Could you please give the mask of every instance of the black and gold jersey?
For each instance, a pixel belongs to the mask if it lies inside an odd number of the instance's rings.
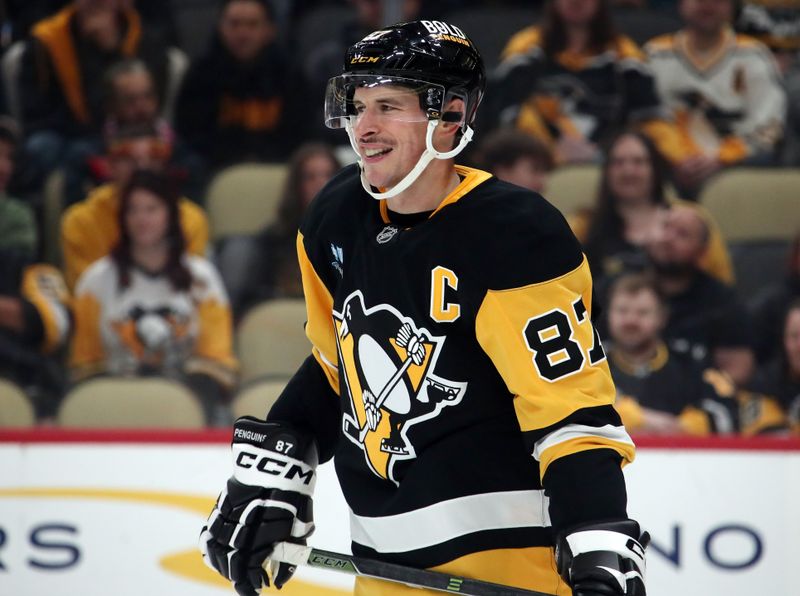
[[[385,202],[371,199],[361,187],[357,167],[351,166],[334,178],[313,203],[298,235],[298,250],[308,311],[306,332],[312,343],[314,360],[306,362],[268,415],[271,420],[288,420],[316,434],[323,460],[334,454],[337,473],[350,510],[353,552],[426,568],[481,550],[553,545],[551,514],[545,490],[548,470],[579,453],[611,453],[616,466],[633,458],[635,448],[613,407],[615,392],[603,350],[591,321],[591,282],[587,263],[562,214],[539,195],[499,181],[485,172],[456,166],[462,183],[428,216],[410,227],[392,219]],[[624,516],[624,488],[620,508]]]
[[[658,95],[653,75],[640,48],[629,37],[617,36],[600,50],[583,52],[563,51],[551,56],[545,52],[540,27],[534,26],[515,33],[503,51],[502,61],[494,73],[493,112],[499,115],[499,125],[511,125],[539,139],[556,151],[559,139],[566,137],[579,138],[602,144],[626,127],[637,127],[653,139],[664,156],[673,162],[683,158],[675,129]]]

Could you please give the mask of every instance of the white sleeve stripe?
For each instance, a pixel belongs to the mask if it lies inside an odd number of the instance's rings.
[[[337,365],[332,363],[322,352],[322,351],[318,349],[317,352],[322,360],[327,366],[336,371],[338,371],[338,367]]]
[[[634,444],[632,440],[623,426],[617,426],[607,425],[600,427],[596,427],[584,425],[572,424],[555,430],[536,442],[532,454],[537,461],[541,461],[542,453],[548,449],[560,444],[568,441],[586,437],[588,438],[593,437],[601,438],[633,446]]]

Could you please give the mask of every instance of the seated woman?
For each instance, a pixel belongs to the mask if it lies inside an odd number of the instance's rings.
[[[648,260],[644,249],[657,232],[666,209],[675,204],[687,205],[702,215],[710,231],[708,249],[702,261],[703,270],[726,283],[733,283],[733,270],[725,242],[709,214],[698,204],[667,197],[664,164],[652,141],[642,133],[626,131],[611,141],[603,168],[595,209],[577,212],[569,218],[572,229],[583,245],[594,276],[597,281],[610,279],[626,271],[639,271],[647,265]]]
[[[78,279],[73,306],[75,326],[70,364],[74,381],[94,374],[131,375],[156,374],[185,381],[202,402],[209,424],[227,423],[224,403],[235,383],[237,364],[232,351],[232,321],[227,296],[218,273],[206,259],[187,253],[179,221],[178,192],[162,174],[139,170],[122,190],[119,216],[120,240],[110,255],[93,263]]]
[[[298,148],[289,161],[286,183],[278,210],[277,220],[255,236],[230,237],[220,248],[217,261],[230,296],[237,319],[249,308],[260,302],[275,298],[302,298],[303,294],[296,245],[297,233],[303,214],[317,194],[342,166],[328,145],[320,143],[308,143]]]

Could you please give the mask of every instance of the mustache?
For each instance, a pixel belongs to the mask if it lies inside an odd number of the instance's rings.
[[[382,144],[391,147],[395,145],[390,139],[384,139],[380,137],[371,137],[367,138],[361,137],[358,140],[358,144],[361,145],[365,143],[368,144]]]

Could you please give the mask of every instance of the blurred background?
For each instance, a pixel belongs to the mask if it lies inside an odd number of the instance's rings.
[[[640,461],[628,471],[632,502],[654,529],[653,594],[751,594],[758,586],[779,594],[794,593],[788,577],[800,521],[788,504],[800,498],[800,91],[800,3],[796,0],[162,0],[0,1],[0,451],[0,592],[27,595],[64,584],[68,593],[90,595],[123,582],[132,590],[182,594],[225,593],[225,587],[190,578],[199,559],[161,561],[135,545],[140,514],[164,522],[165,552],[189,548],[226,472],[227,427],[243,414],[263,416],[311,347],[303,333],[305,314],[294,240],[303,212],[336,170],[355,160],[345,134],[324,128],[322,99],[327,79],[341,71],[344,48],[385,24],[420,18],[452,22],[474,41],[486,62],[488,83],[472,143],[456,160],[540,193],[561,210],[584,248],[594,277],[596,321],[618,391],[617,410],[641,447]],[[313,574],[290,589],[325,595],[348,586]],[[347,529],[332,525],[320,545],[346,551]],[[328,519],[343,520],[346,511],[331,475],[330,492]],[[126,519],[127,529],[108,537],[108,519]],[[154,578],[121,561],[137,555]]]

